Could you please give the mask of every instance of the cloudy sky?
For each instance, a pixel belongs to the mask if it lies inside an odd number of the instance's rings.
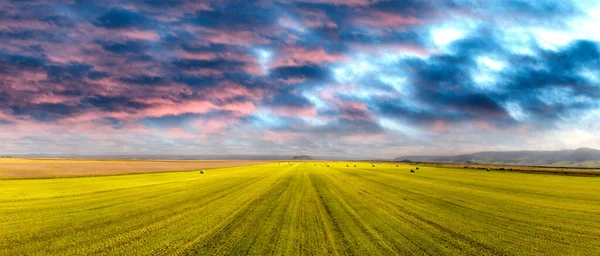
[[[547,150],[575,148],[584,146],[600,148],[600,32],[600,1],[457,0],[453,1],[315,0],[181,2],[145,1],[86,1],[38,1],[34,3],[0,0],[0,154],[40,153],[119,154],[294,154],[364,157],[392,157],[409,154],[449,154],[488,150]]]

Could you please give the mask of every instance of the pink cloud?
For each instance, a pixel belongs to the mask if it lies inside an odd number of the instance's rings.
[[[271,110],[276,114],[280,116],[295,116],[312,117],[316,116],[316,109],[313,105],[313,107],[305,107],[283,106],[276,106],[278,107],[273,107]]]
[[[192,52],[182,51],[178,51],[177,54],[178,57],[184,59],[206,60],[209,60],[216,59],[216,54],[212,52]]]
[[[222,100],[224,101],[229,99],[233,99],[240,96],[245,97],[254,101],[257,101],[263,98],[264,90],[261,88],[254,88],[250,89],[239,84],[230,81],[226,81],[219,84],[220,86],[217,88],[208,89],[207,94],[211,95],[212,98]]]
[[[474,120],[473,123],[475,127],[481,130],[489,132],[493,131],[497,131],[497,129],[495,126],[484,120]]]
[[[372,4],[378,2],[378,0],[297,0],[297,2],[314,3],[330,4],[335,5],[340,5],[359,6],[367,6]]]
[[[335,62],[346,61],[347,59],[346,57],[340,54],[336,54],[328,53],[322,48],[318,49],[308,49],[300,47],[290,47],[283,49],[283,51],[276,56],[276,59],[271,63],[271,67],[290,66],[299,66],[309,64],[320,64],[330,62]]]
[[[21,20],[18,22],[12,22],[9,20],[3,20],[3,22],[0,22],[0,29],[5,30],[20,30],[24,29],[31,30],[49,30],[58,28],[58,27],[49,23],[45,22],[38,21],[32,20]]]
[[[378,27],[388,27],[396,29],[402,29],[409,25],[414,25],[422,23],[418,18],[410,16],[406,16],[399,14],[391,13],[380,11],[370,11],[365,15],[357,17],[353,20],[355,24],[360,25]]]
[[[449,124],[444,121],[440,120],[435,120],[429,127],[429,129],[433,132],[437,133],[441,133],[447,129]]]
[[[127,37],[132,39],[149,40],[158,40],[160,37],[156,32],[152,31],[132,30],[120,30],[116,33],[118,33],[122,36]]]
[[[48,103],[61,103],[78,100],[78,97],[60,95],[46,94],[37,94],[31,99],[31,103],[37,104]]]
[[[273,142],[284,143],[290,140],[300,138],[304,135],[300,133],[290,132],[277,132],[266,130],[265,130],[260,138],[261,139],[267,141]]]
[[[203,35],[202,39],[208,42],[216,44],[223,44],[245,46],[250,46],[258,44],[265,44],[270,43],[270,40],[265,38],[256,32],[252,31],[238,30],[223,30],[211,29],[203,27],[199,27],[185,26],[190,30],[199,32]]]
[[[340,110],[341,114],[341,117],[351,120],[370,120],[372,119],[370,115],[369,116],[369,111],[365,103],[361,102],[340,102],[338,106]]]
[[[298,11],[302,17],[302,23],[311,28],[318,28],[322,27],[331,28],[338,28],[337,24],[330,20],[328,16],[324,11],[318,10],[313,10],[299,9]]]
[[[351,142],[362,143],[384,142],[386,139],[384,134],[359,134],[357,135],[349,135],[343,136],[344,139]]]

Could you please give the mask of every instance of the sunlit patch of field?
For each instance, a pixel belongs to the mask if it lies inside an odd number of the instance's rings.
[[[187,254],[214,255],[274,254],[281,255],[390,255],[394,254],[483,255],[549,254],[554,255],[600,255],[600,178],[582,177],[428,167],[421,167],[413,173],[414,165],[383,164],[332,162],[328,168],[324,162],[284,162],[209,170],[204,175],[197,172],[177,172],[61,179],[0,180],[0,255],[49,254],[72,255],[120,254],[183,255]]]
[[[35,159],[13,158],[0,158],[0,179],[31,178],[66,177],[91,176],[158,172],[194,170],[208,168],[215,168],[236,166],[240,166],[265,163],[270,161],[254,160],[108,160],[80,159]]]

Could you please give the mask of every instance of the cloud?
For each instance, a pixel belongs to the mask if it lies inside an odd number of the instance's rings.
[[[144,53],[148,47],[146,43],[142,41],[128,41],[123,43],[119,42],[99,42],[103,49],[110,52],[117,54],[135,53],[136,54]]]
[[[154,21],[139,13],[120,8],[113,8],[107,12],[97,18],[97,22],[94,23],[94,25],[103,27],[111,29],[132,28],[147,29],[153,26]]]
[[[327,69],[318,66],[312,65],[306,65],[304,66],[287,66],[279,67],[272,69],[270,74],[273,78],[292,79],[297,79],[318,80],[325,79],[330,75]]]
[[[600,44],[593,32],[598,4],[569,1],[492,1],[483,5],[473,1],[387,1],[283,0],[234,2],[144,1],[98,6],[91,2],[43,3],[9,2],[0,14],[0,128],[0,139],[7,152],[44,152],[51,148],[64,151],[101,152],[142,149],[149,153],[205,150],[206,145],[222,154],[248,153],[248,147],[257,152],[324,154],[378,157],[402,155],[416,149],[426,153],[466,152],[481,149],[520,149],[539,146],[536,141],[546,141],[543,149],[557,149],[575,144],[566,142],[569,130],[577,131],[575,141],[591,141],[589,147],[600,147],[592,138],[597,126],[594,118],[600,107]],[[62,143],[58,139],[73,140],[72,144]]]

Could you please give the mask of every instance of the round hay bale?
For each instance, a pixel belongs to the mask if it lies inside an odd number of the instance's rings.
[[[200,173],[201,174],[205,174],[205,170],[201,170]]]
[[[411,169],[410,172],[413,173],[416,171],[413,169]]]

